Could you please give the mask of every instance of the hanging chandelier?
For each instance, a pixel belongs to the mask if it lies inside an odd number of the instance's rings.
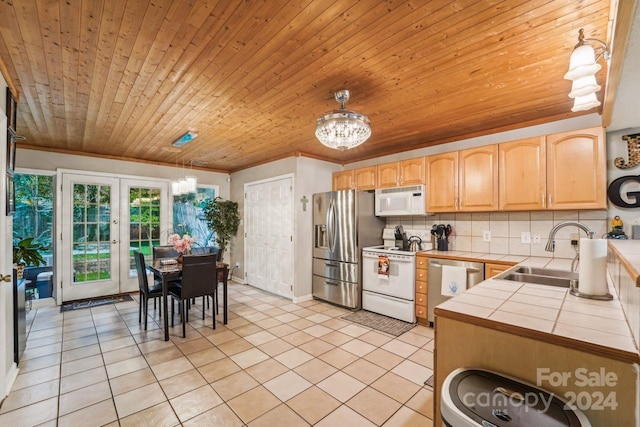
[[[325,114],[317,119],[317,126],[315,134],[319,141],[324,145],[330,148],[341,150],[351,149],[365,142],[371,135],[370,121],[368,117],[357,112],[346,109],[346,103],[350,97],[350,92],[346,90],[335,91],[335,99],[341,105],[339,110],[334,110]]]
[[[172,194],[175,196],[184,195],[197,192],[197,177],[193,176],[184,175],[184,162],[183,164],[183,177],[176,181],[172,181]],[[190,161],[191,169],[193,166],[193,160]]]

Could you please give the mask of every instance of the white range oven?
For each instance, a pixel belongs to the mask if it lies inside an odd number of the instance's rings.
[[[415,272],[416,252],[398,250],[396,247],[375,246],[363,248],[362,257],[362,281],[363,291],[362,308],[366,310],[415,324]]]

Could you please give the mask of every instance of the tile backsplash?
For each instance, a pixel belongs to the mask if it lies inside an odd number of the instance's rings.
[[[431,227],[435,224],[450,224],[454,230],[449,240],[449,250],[511,255],[573,258],[576,254],[570,243],[570,234],[578,232],[581,238],[586,237],[585,232],[576,227],[567,227],[560,229],[556,235],[555,253],[546,252],[545,249],[550,231],[554,225],[567,220],[579,221],[595,232],[596,238],[602,238],[609,230],[606,211],[565,211],[472,213],[439,214],[427,216],[402,216],[388,217],[386,221],[388,229],[400,224],[404,226],[407,236],[417,235],[423,239],[423,249],[429,249]],[[530,243],[522,243],[522,233],[530,233]],[[492,238],[489,242],[484,241],[483,236],[488,230]],[[537,235],[540,239],[539,243],[534,239]]]

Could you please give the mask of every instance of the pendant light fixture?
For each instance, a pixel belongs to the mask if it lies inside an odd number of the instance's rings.
[[[335,91],[335,99],[341,105],[339,110],[334,110],[325,114],[317,119],[317,126],[315,134],[319,141],[327,147],[340,150],[344,150],[356,147],[366,141],[371,135],[370,121],[368,117],[357,112],[346,109],[346,103],[350,97],[350,92],[346,90]]]
[[[172,194],[175,196],[183,195],[197,192],[197,178],[194,176],[189,176],[184,173],[184,161],[183,164],[183,176],[180,180],[172,181]],[[191,168],[193,165],[193,159],[190,162]]]
[[[572,86],[571,91],[568,96],[574,99],[574,104],[571,111],[582,111],[597,107],[601,104],[596,96],[596,92],[600,91],[601,87],[597,83],[595,75],[602,67],[596,62],[602,57],[609,60],[609,51],[606,43],[594,38],[586,38],[585,40],[583,29],[579,30],[578,44],[574,47],[570,59],[569,71],[565,74],[564,78],[572,81]],[[597,55],[593,44],[599,51]]]

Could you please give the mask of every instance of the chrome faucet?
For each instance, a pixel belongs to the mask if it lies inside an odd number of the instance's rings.
[[[588,226],[576,221],[564,221],[556,225],[551,229],[545,251],[554,252],[555,248],[555,235],[559,229],[569,226],[575,226],[585,231],[589,239],[593,239],[595,234]],[[571,294],[580,296],[578,289],[578,280],[575,276],[575,271],[579,257],[579,252],[576,248],[576,254],[571,265],[571,271],[570,290]]]
[[[555,248],[555,236],[558,230],[567,226],[575,226],[582,229],[587,235],[589,239],[594,239],[595,233],[590,228],[583,224],[579,222],[575,221],[566,221],[557,224],[551,229],[548,240],[545,250],[550,252],[554,252]]]

